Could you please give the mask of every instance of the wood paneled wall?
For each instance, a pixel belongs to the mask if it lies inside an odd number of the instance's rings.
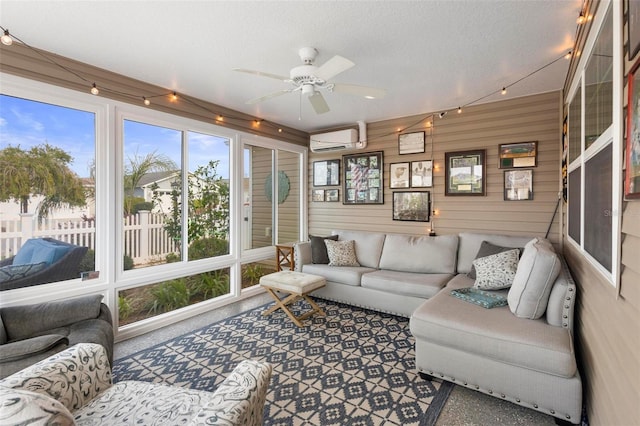
[[[578,287],[576,314],[577,351],[581,362],[585,401],[590,424],[599,425],[627,425],[638,424],[640,417],[640,405],[638,401],[640,394],[640,200],[623,201],[621,215],[622,225],[621,234],[620,287],[615,289],[571,243],[564,244],[564,253]],[[625,77],[640,55],[630,61],[624,48],[624,71]],[[588,1],[584,8],[595,12],[598,2]],[[586,38],[586,32],[576,47],[580,49]],[[623,100],[627,103],[626,77]],[[627,44],[627,32],[626,27],[622,34]],[[567,239],[565,226],[562,237]],[[572,73],[567,80],[567,86],[572,78]]]
[[[426,115],[400,118],[367,124],[368,146],[360,152],[384,151],[384,205],[344,205],[344,176],[341,176],[340,203],[312,202],[311,195],[313,184],[313,161],[341,158],[340,153],[309,154],[309,233],[316,235],[328,234],[332,229],[351,229],[425,235],[432,224],[438,234],[450,234],[465,231],[544,236],[551,221],[558,199],[560,175],[561,129],[561,113],[562,97],[560,91],[537,95],[467,107],[461,115],[451,111],[442,119],[430,116],[405,132],[426,131],[426,152],[422,154],[399,155],[397,129],[412,125]],[[392,192],[403,190],[389,189],[389,163],[434,159],[433,187],[417,189],[431,191],[432,209],[436,211],[431,223],[392,221]],[[533,168],[533,201],[503,201],[504,169],[498,169],[498,144],[524,141],[538,141],[538,166]],[[444,164],[445,152],[471,150],[486,149],[486,196],[444,196],[445,173]],[[555,244],[560,242],[559,211],[553,222],[549,237]],[[427,120],[433,122],[432,128],[425,128]]]

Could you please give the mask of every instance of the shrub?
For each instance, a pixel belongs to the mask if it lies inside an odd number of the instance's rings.
[[[192,242],[189,247],[189,260],[195,260],[224,255],[229,253],[229,244],[227,240],[211,237],[209,238],[201,238]]]
[[[123,295],[118,295],[118,302],[119,320],[122,321],[126,320],[131,314],[134,310],[133,301],[132,299],[128,297]]]
[[[260,278],[265,274],[265,269],[259,264],[255,263],[253,264],[247,264],[242,266],[242,274],[243,278],[247,280],[249,285],[253,285],[257,284]]]
[[[166,255],[165,259],[166,263],[172,263],[179,262],[181,259],[179,255],[174,253],[170,253]]]
[[[180,278],[160,283],[151,288],[150,293],[153,299],[149,307],[149,313],[160,313],[167,312],[189,305],[190,293],[184,278]]]
[[[229,293],[229,275],[224,271],[217,270],[219,271],[214,271],[200,274],[198,278],[199,280],[195,287],[196,291],[202,294],[204,300]]]
[[[93,271],[95,270],[95,252],[93,249],[89,249],[79,264],[79,272]],[[132,269],[134,265],[134,260],[129,256],[124,254],[123,261],[123,266],[124,270],[128,270]]]

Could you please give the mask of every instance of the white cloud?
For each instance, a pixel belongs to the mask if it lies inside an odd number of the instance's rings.
[[[41,132],[44,130],[45,126],[40,122],[33,118],[32,114],[26,114],[22,112],[16,108],[12,108],[11,111],[18,120],[19,124],[32,130],[32,131]]]

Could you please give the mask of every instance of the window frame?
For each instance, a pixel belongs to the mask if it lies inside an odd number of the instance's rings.
[[[575,241],[568,233],[570,217],[567,213],[566,241],[580,253],[613,287],[618,288],[620,280],[620,242],[622,191],[621,181],[622,171],[622,147],[624,118],[623,113],[623,92],[624,78],[623,74],[622,3],[605,0],[600,5],[593,21],[593,25],[586,42],[565,98],[567,111],[577,91],[580,90],[581,99],[580,148],[578,156],[568,164],[567,174],[579,169],[580,175],[580,242]],[[610,144],[612,148],[612,178],[611,187],[612,207],[611,211],[602,213],[611,215],[612,246],[611,251],[611,272],[603,266],[585,249],[585,196],[587,189],[585,183],[586,163]],[[585,150],[586,120],[585,116],[586,78],[586,70],[608,13],[611,13],[613,35],[612,40],[613,59],[612,106],[612,124]],[[569,186],[569,204],[571,200],[571,190]],[[567,120],[572,120],[570,114]]]

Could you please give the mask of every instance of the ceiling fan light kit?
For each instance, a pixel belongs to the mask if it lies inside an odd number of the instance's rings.
[[[252,99],[248,100],[246,104],[254,104],[288,93],[298,91],[307,97],[315,112],[321,114],[331,111],[320,90],[325,90],[331,93],[338,92],[359,96],[369,99],[383,98],[386,93],[383,89],[347,84],[338,84],[330,83],[329,80],[356,65],[353,62],[337,54],[319,67],[313,64],[318,54],[318,50],[312,47],[302,47],[298,53],[303,64],[291,69],[288,78],[266,72],[243,69],[234,69],[237,71],[280,80],[293,85],[294,89],[284,89]]]

